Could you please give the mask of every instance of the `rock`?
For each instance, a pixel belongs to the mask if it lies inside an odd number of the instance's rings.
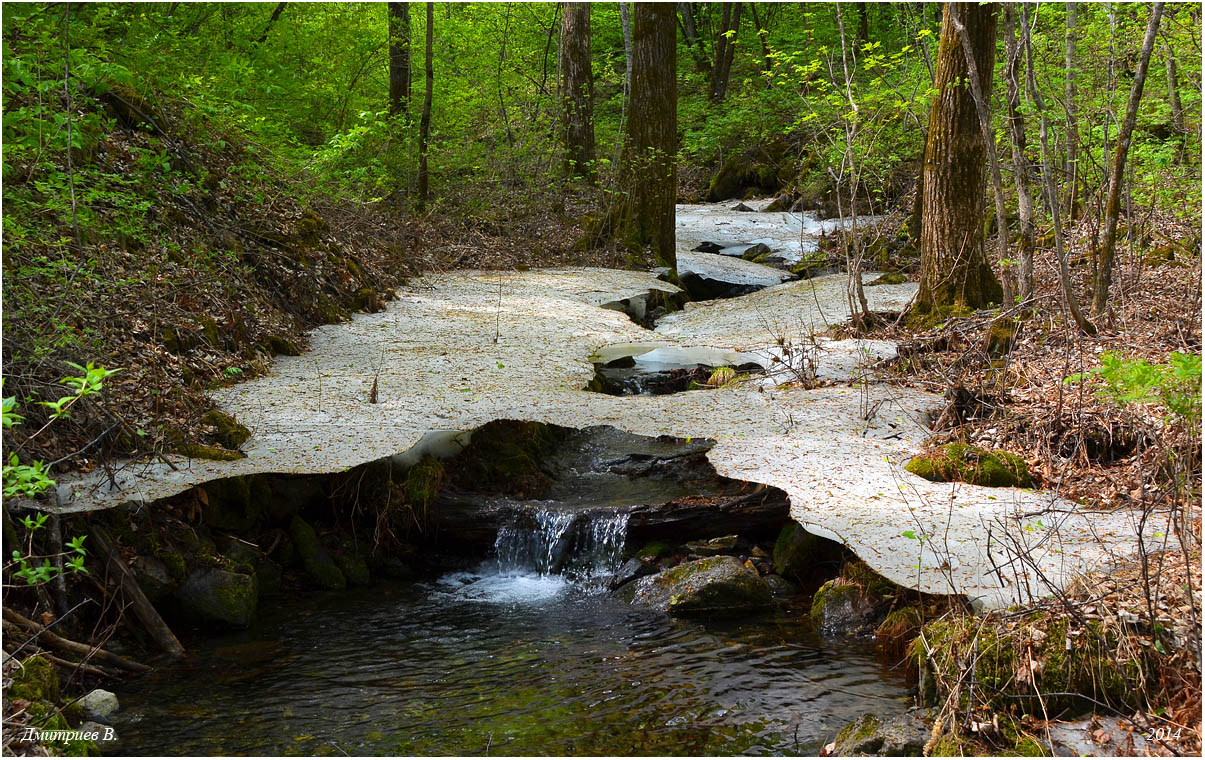
[[[238,450],[251,436],[250,430],[239,422],[232,416],[213,408],[202,417],[202,422],[216,428],[215,437],[222,446],[230,450]]]
[[[771,251],[770,247],[764,243],[757,243],[746,248],[742,253],[742,257],[746,260],[752,261],[758,258],[769,254]]]
[[[926,711],[914,709],[886,721],[869,713],[846,725],[836,736],[831,756],[866,756],[903,757],[922,756],[924,747],[931,734],[931,727],[926,720]]]
[[[645,605],[676,616],[733,617],[766,609],[771,605],[770,588],[755,571],[750,570],[733,556],[716,556],[685,563],[643,579],[620,590],[633,589],[628,595],[633,603]]]
[[[194,570],[173,596],[184,616],[198,623],[245,627],[250,624],[256,611],[258,599],[258,585],[254,574],[240,573],[214,567],[202,567]]]
[[[688,553],[703,557],[730,554],[735,551],[738,541],[738,536],[736,534],[699,541],[688,542],[685,546]]]
[[[757,211],[742,202],[735,206],[731,210],[739,212],[753,212]]]
[[[269,515],[275,520],[283,520],[309,507],[322,504],[327,501],[327,494],[322,479],[313,477],[298,477],[276,476],[270,480],[272,499],[265,505]]]
[[[348,585],[368,585],[371,580],[370,572],[365,558],[357,552],[348,551],[339,555],[336,563],[346,579]]]
[[[814,594],[810,615],[813,623],[820,632],[826,635],[859,633],[863,631],[868,624],[872,623],[875,615],[875,604],[863,594],[862,588],[857,585],[845,583],[840,579],[835,579],[822,585]]]
[[[612,577],[607,586],[613,591],[634,580],[657,572],[657,565],[652,562],[646,562],[638,557],[633,557],[626,562]]]
[[[788,194],[780,194],[770,203],[765,206],[761,209],[761,213],[785,212],[791,210],[793,203],[792,197]]]
[[[97,749],[112,751],[119,745],[119,739],[115,729],[111,726],[93,721],[84,721],[79,726],[77,730],[86,735],[95,744]]]
[[[792,278],[790,274],[781,270],[726,256],[706,253],[680,252],[677,257],[679,281],[695,300],[710,300],[720,298],[729,298],[754,292],[783,282]]]
[[[706,241],[702,241],[700,244],[691,250],[696,252],[713,253],[719,253],[724,247],[714,242]]]
[[[217,548],[224,558],[238,564],[245,565],[254,572],[258,583],[260,597],[279,595],[282,584],[282,569],[255,546],[230,536],[220,538],[217,542]]]
[[[865,287],[869,287],[883,285],[901,284],[907,282],[907,275],[899,272],[889,272],[882,275],[870,283],[867,283]]]
[[[778,138],[769,143],[731,154],[711,180],[706,197],[707,201],[721,201],[734,198],[749,197],[749,193],[768,194],[774,193],[797,177],[798,170],[790,144],[785,140]]]
[[[153,603],[174,591],[177,585],[171,576],[165,563],[157,557],[139,555],[129,564],[140,587],[149,600]]]
[[[768,574],[762,577],[771,591],[772,598],[776,599],[780,599],[798,594],[801,590],[797,585],[779,575],[773,574]]]
[[[839,561],[841,549],[837,544],[810,533],[795,521],[788,521],[781,529],[772,551],[772,561],[774,572],[786,578],[801,582],[814,575],[817,566]]]
[[[981,486],[1031,488],[1034,484],[1024,460],[1013,454],[1000,450],[991,451],[975,446],[958,443],[952,443],[917,455],[904,466],[907,471],[933,482],[964,482]]]
[[[311,526],[298,516],[293,516],[289,529],[293,545],[308,574],[323,587],[329,589],[344,589],[347,584],[346,576],[334,562]]]
[[[118,698],[114,693],[101,689],[95,689],[79,699],[77,703],[81,709],[94,716],[102,719],[107,718],[120,709]]]

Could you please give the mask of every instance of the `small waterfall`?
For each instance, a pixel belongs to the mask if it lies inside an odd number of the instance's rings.
[[[533,571],[542,575],[564,575],[573,579],[587,579],[612,573],[618,566],[625,543],[628,518],[627,513],[605,512],[570,512],[538,505],[517,513],[499,530],[495,542],[495,551],[500,572],[508,573]]]

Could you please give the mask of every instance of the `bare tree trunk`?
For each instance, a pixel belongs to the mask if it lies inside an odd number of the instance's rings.
[[[1007,211],[1000,164],[995,145],[995,137],[990,109],[990,94],[992,79],[990,67],[994,67],[994,50],[989,65],[989,69],[981,79],[979,74],[969,33],[957,16],[957,3],[951,3],[946,10],[961,41],[969,75],[968,79],[977,114],[980,122],[987,154],[995,205],[997,229],[997,260],[1001,267],[1009,258]],[[1013,287],[1006,273],[1002,283],[1005,300],[1012,301]]]
[[[1018,205],[1020,228],[1020,261],[1018,281],[1018,294],[1023,300],[1032,297],[1034,285],[1034,251],[1035,241],[1034,208],[1028,159],[1025,154],[1026,147],[1025,124],[1020,109],[1020,86],[1019,69],[1023,53],[1017,42],[1015,17],[1017,8],[1014,3],[1007,3],[1003,13],[1006,59],[1005,66],[1008,114]]]
[[[1023,3],[1021,21],[1022,36],[1027,64],[1027,91],[1040,117],[1039,133],[1041,146],[1043,194],[1051,215],[1059,270],[1060,283],[1067,306],[1074,320],[1081,330],[1089,335],[1096,335],[1096,328],[1082,313],[1073,292],[1064,244],[1060,215],[1060,201],[1054,180],[1048,140],[1048,123],[1044,102],[1037,89],[1027,5]]]
[[[560,50],[563,132],[565,149],[564,170],[567,177],[581,176],[592,184],[595,176],[595,142],[593,112],[593,80],[590,49],[591,32],[590,25],[590,4],[583,2],[564,2]]]
[[[750,2],[749,7],[753,15],[754,22],[761,46],[764,61],[763,68],[763,72],[767,73],[771,71],[773,67],[773,62],[768,44],[768,31],[763,25],[758,13],[756,3]]]
[[[1168,94],[1172,112],[1172,126],[1179,135],[1187,133],[1182,103],[1179,93],[1179,82],[1177,62],[1169,40],[1165,36],[1164,45],[1166,67],[1168,86]]]
[[[848,117],[841,118],[845,139],[842,169],[850,168],[850,225],[848,233],[842,237],[848,274],[847,289],[847,299],[851,316],[855,324],[864,325],[870,311],[865,295],[862,279],[862,249],[859,235],[856,205],[859,186],[858,168],[855,164],[854,142],[856,129],[854,120]],[[845,92],[852,112],[857,113],[858,107],[853,98],[851,86],[852,78],[841,4],[837,3],[835,7],[842,52],[842,66]],[[844,220],[841,194],[838,187],[834,193],[838,204],[838,218]]]
[[[719,103],[724,100],[735,51],[735,38],[739,30],[742,7],[742,3],[724,3],[720,30],[717,34],[715,50],[715,63],[712,71],[711,90],[710,94],[712,102]]]
[[[1003,294],[982,250],[986,148],[981,123],[972,94],[959,83],[968,81],[969,67],[951,16],[947,12],[942,25],[938,54],[935,85],[937,92],[931,107],[924,158],[923,215],[921,237],[921,282],[914,310],[921,315],[944,307],[977,308],[1001,301]],[[994,61],[996,4],[960,3],[956,12],[970,38],[981,90],[988,88]]]
[[[1067,212],[1069,221],[1075,218],[1079,196],[1078,191],[1080,182],[1079,147],[1079,135],[1077,111],[1077,62],[1076,58],[1077,12],[1077,2],[1066,2],[1065,7],[1066,11],[1065,56],[1064,60],[1066,73],[1065,90],[1066,134],[1067,145],[1066,156],[1066,172],[1069,179],[1069,189],[1067,195]]]
[[[1124,119],[1119,130],[1109,186],[1109,194],[1105,212],[1105,229],[1102,245],[1100,266],[1095,278],[1092,308],[1093,319],[1099,319],[1107,313],[1120,205],[1121,186],[1125,176],[1126,162],[1136,119],[1136,114],[1147,74],[1149,61],[1163,10],[1163,2],[1156,2],[1153,6],[1140,54]]]
[[[857,5],[859,19],[858,36],[858,41],[863,44],[869,41],[869,33],[868,2],[858,2]]]
[[[677,147],[676,27],[673,4],[639,2],[634,4],[632,112],[627,124],[621,170],[628,197],[617,221],[620,238],[634,254],[642,257],[650,253],[653,262],[670,269],[672,278],[676,281],[675,210],[677,183]]]
[[[288,3],[286,2],[278,2],[268,22],[260,36],[255,41],[255,45],[263,44],[267,39],[272,27],[279,18]]]
[[[425,93],[422,114],[420,120],[419,153],[420,160],[418,178],[419,207],[424,207],[429,197],[429,180],[428,155],[434,75],[433,70],[433,29],[434,3],[429,1],[426,5],[425,57]]]
[[[679,23],[687,46],[690,51],[695,63],[696,71],[709,74],[712,69],[702,40],[698,33],[694,18],[693,3],[687,2],[678,2],[677,6],[679,17]]]
[[[633,70],[633,49],[631,15],[627,0],[620,0],[620,14],[625,53],[625,59],[624,102],[626,103],[630,100],[631,94]]]
[[[408,114],[409,104],[411,96],[411,26],[408,2],[389,2],[389,81],[390,115]]]

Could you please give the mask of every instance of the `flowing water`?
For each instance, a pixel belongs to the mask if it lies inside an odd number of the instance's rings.
[[[265,611],[249,630],[189,642],[189,652],[181,662],[124,685],[116,725],[123,755],[314,755],[614,755],[815,754],[844,724],[866,712],[897,713],[907,704],[907,683],[873,657],[869,644],[820,640],[798,610],[725,623],[681,621],[621,603],[606,594],[607,580],[622,559],[627,518],[622,505],[640,503],[653,491],[680,488],[648,479],[621,477],[601,466],[631,468],[657,457],[681,454],[685,446],[644,439],[635,443],[605,428],[591,432],[561,455],[560,470],[572,475],[552,484],[548,499],[517,509],[498,531],[493,556],[481,565],[420,583],[393,583],[285,602]]]

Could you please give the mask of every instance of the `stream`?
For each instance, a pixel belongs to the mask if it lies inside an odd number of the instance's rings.
[[[740,483],[717,478],[702,457],[712,442],[640,437],[604,427],[569,432],[545,464],[550,481],[538,500],[493,497],[487,504],[500,518],[489,557],[463,560],[420,582],[381,582],[373,587],[307,596],[267,608],[248,630],[194,640],[184,660],[124,685],[116,725],[123,755],[649,755],[816,754],[845,724],[867,712],[891,715],[907,708],[909,685],[876,656],[871,642],[821,639],[809,624],[805,609],[791,609],[724,622],[681,620],[621,602],[607,592],[612,575],[624,560],[630,507],[693,494],[724,493]]]

